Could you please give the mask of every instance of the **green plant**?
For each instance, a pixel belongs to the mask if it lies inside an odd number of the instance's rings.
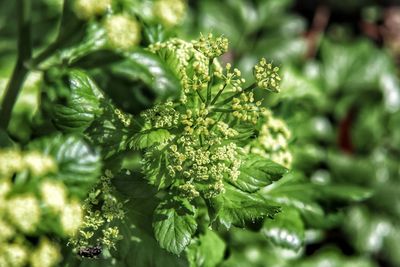
[[[19,0],[9,5],[0,3],[0,29],[8,33],[0,36],[0,91],[2,95],[0,114],[0,266],[208,266],[315,266],[327,258],[339,266],[350,265],[373,266],[368,257],[347,257],[335,249],[326,249],[309,258],[303,258],[308,245],[320,242],[344,219],[368,214],[366,205],[374,203],[373,186],[357,181],[329,180],[331,176],[346,177],[346,163],[337,151],[321,152],[320,141],[333,146],[335,137],[325,116],[331,109],[330,97],[340,95],[340,88],[353,88],[354,94],[340,102],[339,117],[348,111],[349,104],[357,95],[356,90],[375,83],[385,75],[377,71],[375,76],[365,76],[364,62],[341,51],[338,67],[329,52],[341,49],[326,41],[322,47],[322,63],[306,66],[306,70],[315,69],[325,72],[327,80],[322,81],[291,63],[298,63],[305,44],[299,37],[302,27],[290,27],[301,18],[285,13],[290,1],[221,1],[206,1],[190,7],[185,1],[88,0],[42,1]],[[227,6],[222,17],[229,22],[213,29],[216,34],[199,34],[199,27],[185,15],[188,10],[200,10],[197,18],[218,17],[212,9],[223,4]],[[240,27],[235,28],[234,16],[238,11],[242,21],[253,11],[252,21],[243,26],[245,38],[240,41]],[[1,13],[9,8],[16,10],[19,22],[16,28],[2,26],[12,12]],[[268,39],[258,42],[255,34],[266,31],[278,42],[267,47]],[[197,30],[192,42],[182,39],[190,26]],[[354,49],[364,57],[371,48],[361,43]],[[368,132],[369,118],[360,120],[357,129]],[[356,140],[358,148],[368,150],[368,141],[361,138]],[[386,71],[391,67],[383,54],[379,58]],[[380,146],[380,132],[374,132],[374,145]],[[388,248],[395,250],[397,244],[387,236]],[[344,231],[355,232],[351,219]],[[377,112],[371,120],[375,121],[387,115]],[[321,162],[329,164],[329,171],[318,167]],[[17,40],[18,50],[6,49]],[[395,130],[397,116],[389,117]],[[360,164],[361,170],[365,164],[352,158],[349,162]],[[394,140],[398,139],[394,130],[388,135]],[[279,65],[265,59],[269,54]],[[252,40],[253,46],[246,46],[246,38]],[[281,47],[281,38],[290,48]],[[228,47],[229,39],[233,40],[234,47]],[[342,211],[350,203],[353,209]],[[310,127],[315,123],[324,127]],[[369,198],[370,202],[358,203]]]

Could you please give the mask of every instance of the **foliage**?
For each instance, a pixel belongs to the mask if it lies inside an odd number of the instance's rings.
[[[220,266],[322,266],[328,262],[332,266],[396,266],[400,264],[398,253],[400,230],[396,223],[398,217],[398,163],[400,137],[398,133],[400,88],[396,66],[388,54],[364,38],[342,39],[334,34],[321,37],[315,48],[316,57],[307,59],[306,19],[289,10],[294,1],[270,0],[266,1],[102,0],[19,0],[14,3],[0,3],[0,213],[0,266]],[[7,23],[15,13],[18,24]]]

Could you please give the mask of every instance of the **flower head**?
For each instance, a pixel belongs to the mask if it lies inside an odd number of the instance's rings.
[[[168,27],[172,27],[180,23],[181,23],[184,18],[187,9],[186,2],[185,0],[157,0],[154,2],[153,9],[154,15],[158,18],[162,24]]]
[[[42,199],[47,206],[53,210],[57,212],[59,212],[63,210],[66,203],[66,191],[65,187],[63,183],[52,180],[44,180],[40,188]]]
[[[9,199],[7,203],[7,210],[10,220],[22,231],[26,233],[30,233],[34,231],[36,227],[40,220],[40,211],[39,202],[34,195],[28,194],[22,195],[15,196]]]
[[[123,50],[129,50],[135,47],[140,41],[141,36],[140,33],[140,25],[136,19],[130,16],[122,14],[115,15],[108,17],[105,21],[104,26],[106,30],[107,39],[110,45],[115,48]]]
[[[61,259],[61,255],[58,247],[57,246],[46,239],[41,239],[40,242],[39,246],[32,254],[30,259],[32,267],[51,267],[56,265]]]
[[[261,88],[269,90],[273,92],[280,92],[280,87],[279,89],[281,79],[279,75],[279,67],[273,66],[272,63],[267,63],[266,59],[262,58],[258,64],[254,67],[253,73],[257,83],[257,86]]]
[[[107,9],[111,6],[112,2],[112,0],[75,0],[74,5],[74,10],[78,17],[84,19],[89,19],[95,16],[101,15],[105,13]]]

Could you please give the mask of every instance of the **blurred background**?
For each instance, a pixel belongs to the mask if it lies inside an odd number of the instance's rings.
[[[309,229],[320,227],[325,228],[327,232],[307,230],[305,237],[307,244],[305,250],[296,254],[282,250],[270,249],[259,235],[238,231],[232,235],[233,250],[228,266],[400,266],[400,164],[400,92],[399,81],[400,47],[400,6],[398,1],[369,1],[358,0],[338,1],[290,0],[218,1],[190,1],[190,27],[182,30],[189,36],[194,36],[199,32],[213,32],[227,36],[231,41],[230,52],[225,56],[242,70],[249,70],[244,76],[251,77],[251,67],[261,56],[280,64],[283,74],[282,93],[266,96],[268,105],[273,107],[274,112],[287,121],[294,137],[293,144],[293,176],[302,177],[314,184],[326,184],[336,188],[336,194],[352,194],[343,189],[345,185],[357,185],[371,190],[374,194],[366,201],[334,210],[322,220],[306,219],[306,224]],[[324,203],[328,210],[332,203]]]

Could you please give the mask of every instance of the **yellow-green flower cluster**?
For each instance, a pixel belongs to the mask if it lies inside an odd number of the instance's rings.
[[[149,47],[150,52],[156,53],[163,59],[171,62],[174,66],[175,71],[180,80],[183,94],[181,96],[181,102],[186,103],[187,99],[187,95],[197,91],[204,91],[207,87],[211,79],[209,71],[210,65],[210,60],[200,51],[194,48],[193,43],[188,42],[178,39],[172,39],[166,42],[153,44]]]
[[[112,0],[75,0],[74,5],[74,10],[78,17],[82,19],[89,19],[96,16],[104,14],[111,6],[112,2]]]
[[[24,152],[17,149],[0,150],[0,160],[2,164],[0,170],[0,266],[40,266],[49,267],[54,266],[62,259],[58,245],[47,240],[43,235],[54,234],[63,237],[74,234],[78,230],[81,220],[81,211],[80,204],[73,199],[69,199],[67,190],[62,182],[47,178],[47,176],[58,168],[52,158],[35,151],[28,151]],[[57,229],[51,228],[46,229],[40,228],[40,224],[46,221],[53,221],[58,222]],[[11,178],[14,174],[21,175],[22,173],[30,175],[16,185],[12,182]],[[30,242],[30,236],[37,236],[40,240],[39,247]],[[64,222],[62,218],[67,216],[73,224]],[[74,212],[68,212],[69,207],[73,207]]]
[[[170,124],[170,128],[176,127],[182,129],[182,134],[175,137],[176,142],[172,143],[168,141],[159,147],[168,147],[168,159],[167,174],[173,181],[179,181],[178,189],[185,198],[192,199],[201,195],[206,198],[210,198],[224,192],[223,180],[227,180],[236,181],[240,174],[239,170],[241,163],[239,155],[240,149],[234,142],[230,142],[229,139],[238,135],[238,132],[227,124],[221,121],[217,121],[209,116],[208,110],[203,102],[197,109],[186,109],[186,113],[182,114],[178,123]],[[149,150],[145,155],[145,160],[150,161],[158,151],[159,146]],[[168,113],[159,112],[158,120],[153,120],[153,127],[156,128],[156,122],[165,120],[164,117],[168,118]],[[150,119],[146,123],[151,124]]]
[[[185,0],[156,0],[153,4],[153,14],[164,26],[168,27],[172,27],[177,25],[181,23],[185,16],[187,9],[187,5]]]
[[[0,176],[8,177],[15,173],[19,171],[25,170],[29,170],[32,175],[37,176],[41,176],[44,174],[56,171],[57,170],[57,166],[52,158],[34,151],[21,152],[21,151],[14,149],[0,149]]]
[[[139,22],[133,17],[128,15],[122,14],[118,14],[116,15],[112,15],[105,19],[104,23],[104,27],[106,31],[107,40],[111,47],[122,50],[130,50],[134,48],[140,42],[141,36],[141,29]]]
[[[115,248],[115,243],[122,238],[117,227],[115,225],[125,218],[125,214],[123,209],[123,205],[115,196],[115,190],[111,183],[113,176],[112,172],[110,170],[106,170],[104,175],[100,179],[97,185],[95,185],[85,201],[83,205],[84,213],[83,222],[77,235],[73,236],[70,241],[76,251],[84,247],[93,246],[99,244],[105,248]]]
[[[220,36],[216,38],[211,34],[211,33],[206,36],[208,37],[202,36],[201,36],[199,40],[195,41],[193,41],[193,45],[195,49],[199,51],[209,59],[213,59],[220,56],[228,51],[228,39],[224,37]]]
[[[202,37],[197,41],[187,42],[177,39],[173,39],[163,43],[157,43],[150,46],[149,50],[157,55],[175,68],[175,72],[181,81],[182,91],[179,101],[169,101],[143,113],[145,125],[142,129],[144,133],[161,127],[169,131],[170,135],[168,139],[157,145],[148,148],[145,154],[144,171],[152,182],[158,183],[159,177],[153,179],[155,170],[159,168],[166,181],[171,181],[172,186],[188,199],[192,199],[200,196],[204,198],[212,198],[225,191],[224,183],[237,180],[240,175],[240,167],[242,163],[242,143],[236,142],[240,138],[239,129],[254,129],[265,109],[260,107],[262,102],[255,100],[253,91],[257,86],[278,88],[280,79],[277,73],[277,69],[263,59],[255,68],[256,82],[249,86],[244,86],[246,82],[241,76],[241,71],[228,64],[223,69],[216,59],[228,50],[228,42],[226,38],[220,37],[215,38],[210,34]],[[263,137],[269,134],[263,129]],[[165,165],[166,171],[160,169]],[[164,158],[162,152],[166,150]],[[275,122],[270,118],[270,123]]]
[[[180,116],[179,112],[178,112],[174,109],[173,104],[171,101],[169,101],[162,105],[155,105],[154,107],[147,110],[141,113],[141,117],[153,127],[158,128],[162,128],[171,127],[177,125],[179,121]]]
[[[262,113],[262,117],[263,123],[259,131],[259,134],[256,140],[251,143],[248,147],[251,153],[257,154],[276,162],[288,168],[289,168],[292,162],[292,156],[289,150],[289,141],[291,137],[291,134],[287,126],[283,120],[274,117],[271,111],[266,110]]]
[[[122,123],[125,127],[126,127],[130,126],[131,122],[131,118],[130,116],[119,109],[117,108],[115,108],[114,110],[115,116],[116,114],[118,118]]]
[[[235,67],[232,72],[232,67],[230,63],[227,63],[224,70],[223,68],[219,68],[214,71],[214,75],[220,79],[224,81],[224,84],[220,85],[220,90],[227,86],[231,87],[233,92],[240,92],[244,89],[241,87],[245,84],[245,79],[241,77],[241,71]],[[224,72],[225,69],[225,73]]]
[[[250,93],[242,92],[239,97],[235,98],[233,98],[231,105],[233,111],[232,115],[238,119],[243,121],[245,122],[247,121],[256,124],[258,120],[260,112],[264,109],[258,107],[262,104],[261,103],[260,101],[255,102],[253,92],[248,92]]]
[[[279,92],[280,90],[280,85],[281,79],[279,75],[279,67],[273,66],[272,63],[268,63],[265,58],[262,58],[258,64],[254,67],[253,73],[257,83],[257,87],[269,90],[273,92]]]

